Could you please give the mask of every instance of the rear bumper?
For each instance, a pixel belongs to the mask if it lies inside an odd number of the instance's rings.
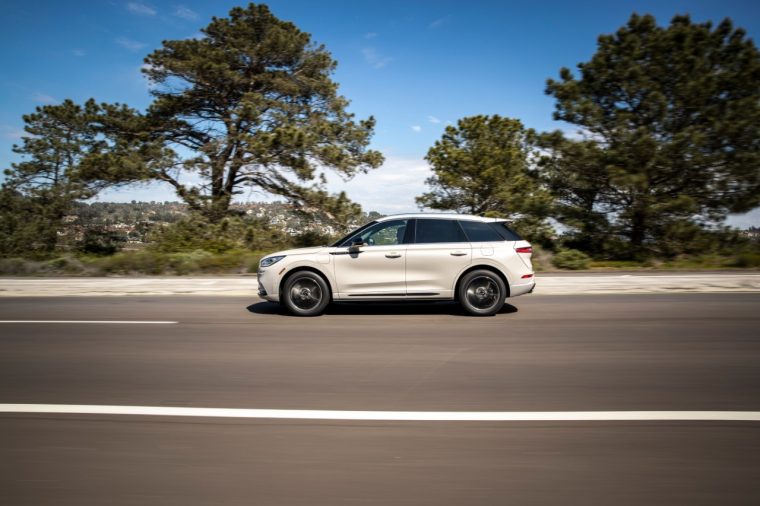
[[[534,278],[533,278],[526,282],[510,286],[510,297],[514,297],[528,293],[532,293],[535,288],[536,283]]]

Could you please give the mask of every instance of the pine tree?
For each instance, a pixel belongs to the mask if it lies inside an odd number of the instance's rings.
[[[204,184],[187,186],[169,165],[154,171],[154,177],[172,184],[187,204],[215,222],[227,215],[232,197],[248,189],[278,195],[301,205],[326,204],[345,210],[345,196],[331,197],[324,190],[320,170],[330,168],[346,179],[379,166],[383,160],[382,154],[367,148],[375,123],[373,117],[357,122],[347,110],[348,101],[338,94],[338,84],[330,78],[337,64],[325,48],[312,42],[311,36],[290,23],[276,18],[264,4],[233,8],[227,18],[213,18],[199,39],[165,40],[162,47],[146,57],[143,71],[153,84],[155,100],[148,112],[154,135],[171,147],[187,154],[179,167],[198,175]]]
[[[531,170],[531,163],[534,156],[534,133],[524,128],[519,120],[494,115],[486,116],[481,115],[460,119],[456,126],[448,126],[443,135],[428,152],[426,158],[433,170],[433,175],[426,181],[432,190],[415,199],[420,207],[507,218],[511,220],[521,233],[534,239],[544,237],[550,232],[544,221],[550,210],[552,199],[550,195],[539,183]]]
[[[659,251],[658,244],[685,230],[695,230],[691,223],[707,226],[721,222],[728,213],[746,212],[760,204],[760,54],[743,29],[735,28],[728,19],[713,27],[711,23],[693,24],[688,16],[676,16],[667,28],[659,27],[652,15],[633,15],[625,26],[612,35],[599,36],[597,51],[589,62],[578,64],[579,78],[563,67],[559,81],[549,79],[546,92],[557,99],[555,118],[578,126],[588,142],[583,149],[553,139],[555,161],[561,160],[547,176],[561,186],[573,181],[586,181],[578,188],[567,187],[559,193],[565,205],[574,208],[581,220],[585,208],[591,221],[604,214],[610,221],[610,232],[628,240],[627,256],[638,257]],[[581,193],[592,189],[593,205],[583,199]],[[588,159],[592,150],[598,157]]]

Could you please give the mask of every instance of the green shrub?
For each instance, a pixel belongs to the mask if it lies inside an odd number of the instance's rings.
[[[139,251],[120,252],[111,256],[94,259],[93,264],[104,274],[127,274],[134,273],[153,274],[155,275],[164,273],[168,264],[168,259],[166,255],[147,250]]]
[[[222,253],[214,253],[202,250],[197,250],[186,252],[167,253],[146,249],[147,250],[122,252],[106,257],[91,257],[86,260],[88,266],[102,275],[114,274],[179,275],[208,274],[237,274],[256,271],[259,259],[263,256],[260,252],[253,252],[245,250],[233,250]]]
[[[23,276],[87,275],[91,273],[92,269],[90,269],[87,264],[75,256],[65,255],[48,260],[32,260],[15,257],[0,259],[0,275]]]
[[[539,272],[549,270],[551,270],[553,253],[549,250],[542,248],[540,245],[532,244],[533,250],[531,261],[534,271]]]
[[[207,273],[218,273],[222,272],[237,273],[247,271],[248,263],[247,259],[252,256],[260,258],[260,256],[244,250],[232,250],[224,253],[202,257],[198,261],[198,267],[200,272]]]
[[[729,265],[733,267],[745,268],[760,267],[760,252],[745,252],[739,254],[731,261]]]
[[[85,267],[81,261],[74,257],[66,256],[62,256],[50,260],[42,264],[41,269],[45,274],[80,274],[85,271]]]
[[[14,257],[12,258],[4,258],[0,259],[0,275],[15,276],[20,276],[33,274],[37,270],[38,263],[26,260],[21,258]]]
[[[658,266],[656,263],[650,260],[643,261],[629,260],[592,260],[588,265],[588,267],[593,269],[618,270],[635,270],[645,268],[653,268]]]
[[[552,262],[556,268],[575,270],[587,269],[591,260],[589,256],[580,251],[572,249],[562,250],[553,256]]]

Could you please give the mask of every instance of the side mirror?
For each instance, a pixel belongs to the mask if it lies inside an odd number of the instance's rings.
[[[349,247],[349,251],[352,252],[357,252],[361,246],[364,246],[365,244],[361,238],[358,238],[354,239]]]

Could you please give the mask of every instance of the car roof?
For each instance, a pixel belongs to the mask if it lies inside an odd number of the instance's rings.
[[[484,222],[502,222],[507,221],[504,219],[454,213],[411,213],[391,215],[375,220],[381,222],[390,220],[401,219],[425,218],[426,219],[453,219]]]

